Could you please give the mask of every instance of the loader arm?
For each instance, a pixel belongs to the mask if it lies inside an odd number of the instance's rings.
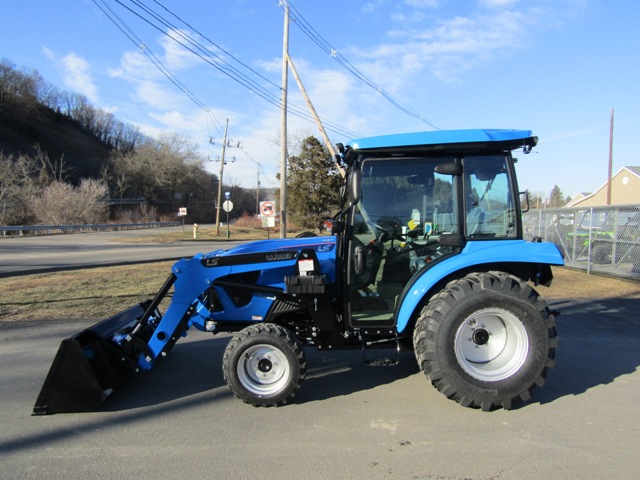
[[[139,372],[152,369],[156,361],[169,353],[177,341],[192,327],[202,331],[214,333],[239,330],[251,324],[265,321],[276,298],[285,292],[285,278],[296,273],[297,258],[302,250],[317,249],[328,274],[335,277],[334,259],[335,237],[327,237],[320,239],[309,239],[247,244],[226,251],[220,250],[180,260],[173,265],[171,273],[154,298],[130,308],[62,341],[33,409],[33,415],[97,410],[112,392],[122,387]],[[161,306],[170,296],[170,302],[163,314]]]

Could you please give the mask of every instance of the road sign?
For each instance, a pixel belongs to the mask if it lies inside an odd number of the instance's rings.
[[[186,216],[187,214],[187,209],[186,207],[182,207],[180,208],[179,209],[178,216]]]
[[[262,227],[265,228],[271,228],[275,227],[275,218],[274,216],[270,216],[268,217],[264,217],[260,220],[262,220]]]
[[[233,207],[233,203],[229,200],[225,200],[227,201],[223,202],[223,209],[225,212],[229,212],[232,211]]]
[[[264,202],[260,202],[260,215],[264,217],[271,217],[275,216],[276,211],[275,204],[273,201],[262,201]]]

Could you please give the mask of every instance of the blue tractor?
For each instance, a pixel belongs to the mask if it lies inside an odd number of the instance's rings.
[[[557,338],[554,313],[533,287],[552,283],[551,265],[564,265],[560,249],[537,238],[524,240],[521,218],[522,209],[512,153],[516,148],[528,153],[538,141],[528,130],[456,130],[391,135],[359,139],[339,148],[338,160],[346,171],[341,210],[332,219],[331,235],[259,241],[178,261],[156,297],[101,322],[62,342],[34,408],[34,415],[97,410],[109,394],[168,354],[175,342],[193,328],[210,333],[234,332],[223,356],[223,375],[234,396],[254,406],[279,406],[291,401],[306,376],[305,347],[323,350],[391,348],[392,356],[383,363],[396,363],[401,349],[412,349],[421,369],[440,392],[462,405],[488,411],[529,399],[532,388],[543,385],[548,369],[553,367]]]

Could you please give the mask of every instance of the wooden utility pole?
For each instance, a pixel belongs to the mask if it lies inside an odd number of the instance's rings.
[[[216,214],[216,235],[220,235],[220,213],[222,204],[221,201],[222,194],[223,176],[225,161],[225,154],[227,143],[227,137],[228,125],[229,119],[226,120],[222,150],[222,156],[220,161],[219,182],[217,195]]]
[[[612,181],[613,159],[613,145],[614,123],[614,108],[611,109],[610,124],[609,149],[608,172],[607,193],[606,204],[611,206],[612,186]]]
[[[293,75],[308,107],[313,116],[318,128],[320,131],[326,145],[333,159],[336,160],[336,152],[332,144],[329,139],[327,134],[313,105],[300,78],[293,62],[287,53],[287,61],[291,69]],[[336,165],[342,177],[346,177],[346,173],[340,164],[336,161]]]
[[[287,95],[288,73],[288,54],[289,32],[289,5],[285,2],[283,45],[282,74],[281,120],[281,148],[280,171],[280,238],[286,238],[286,200],[287,158]]]
[[[260,199],[259,201],[260,183],[260,164],[258,161],[257,166],[257,174],[256,195],[256,214],[259,215],[260,213],[259,207]]]

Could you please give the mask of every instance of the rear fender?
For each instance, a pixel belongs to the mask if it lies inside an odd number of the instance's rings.
[[[563,266],[564,262],[561,253],[555,245],[550,243],[530,242],[523,240],[499,240],[494,241],[469,241],[459,255],[452,256],[426,270],[408,286],[403,295],[397,317],[397,329],[399,333],[403,332],[422,300],[438,282],[456,272],[482,265],[501,263],[525,263]]]

